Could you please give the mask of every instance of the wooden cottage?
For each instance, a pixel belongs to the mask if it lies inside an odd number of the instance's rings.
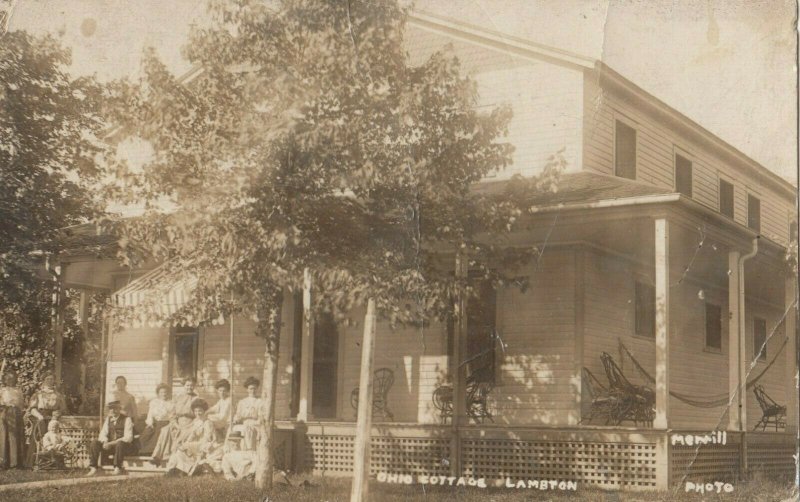
[[[439,325],[391,330],[388,324],[378,324],[375,368],[380,370],[381,406],[373,418],[372,473],[457,475],[491,478],[566,480],[607,488],[661,489],[684,480],[721,481],[734,479],[742,469],[791,472],[797,419],[796,278],[788,274],[784,256],[795,226],[796,188],[601,62],[446,19],[415,12],[411,17],[407,38],[413,62],[448,44],[478,83],[482,106],[510,103],[514,110],[509,139],[516,147],[513,165],[477,189],[494,190],[513,174],[535,174],[562,147],[569,164],[557,191],[533,202],[532,229],[512,235],[512,243],[538,245],[543,252],[528,268],[531,286],[527,291],[484,289],[481,298],[468,304],[466,328]],[[284,306],[277,405],[280,464],[333,477],[351,475],[355,415],[353,392],[359,377],[361,328],[338,325],[324,318],[304,322],[303,295],[287,296]],[[178,388],[180,377],[196,376],[206,397],[213,397],[212,383],[221,378],[232,380],[235,400],[244,395],[244,378],[261,375],[265,342],[255,336],[252,320],[235,318],[177,328],[112,326],[105,339],[108,390],[117,375],[125,375],[143,413],[159,382]],[[126,270],[113,263],[74,255],[66,259],[64,276],[67,287],[109,290],[119,305],[135,305],[153,293],[144,286],[157,270]],[[754,390],[759,389],[787,411],[761,431],[765,413]],[[158,300],[168,309],[179,307],[186,288],[178,286]]]

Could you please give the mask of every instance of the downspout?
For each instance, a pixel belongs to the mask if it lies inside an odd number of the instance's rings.
[[[752,249],[750,253],[740,257],[738,264],[739,296],[738,302],[739,330],[739,359],[738,370],[740,390],[738,394],[739,422],[739,429],[741,437],[741,474],[746,476],[748,471],[747,444],[745,435],[746,429],[746,425],[742,419],[744,409],[743,396],[747,391],[746,374],[744,371],[744,364],[746,360],[746,340],[745,317],[745,290],[744,263],[748,260],[756,256],[758,252],[758,242],[761,235],[757,235],[752,242]]]

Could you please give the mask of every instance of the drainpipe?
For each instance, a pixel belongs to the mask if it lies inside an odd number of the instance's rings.
[[[745,293],[744,262],[756,256],[758,252],[758,241],[761,235],[757,235],[752,242],[752,248],[751,252],[745,255],[741,256],[738,262],[739,296],[738,304],[739,328],[739,360],[738,369],[740,388],[738,395],[739,421],[739,428],[741,435],[741,463],[740,465],[742,477],[746,476],[748,472],[747,443],[745,435],[746,431],[746,424],[742,417],[747,412],[743,408],[745,403],[743,399],[744,395],[747,391],[746,376],[744,369],[744,364],[746,360],[746,340],[745,317]]]

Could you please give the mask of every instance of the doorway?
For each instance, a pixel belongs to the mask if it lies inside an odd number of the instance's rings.
[[[337,394],[339,339],[339,335],[336,323],[332,315],[323,313],[316,321],[314,334],[313,355],[311,412],[313,417],[317,419],[326,418],[335,418],[337,410]]]

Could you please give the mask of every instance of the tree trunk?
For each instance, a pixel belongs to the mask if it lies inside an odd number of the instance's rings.
[[[276,290],[268,293],[264,298],[265,308],[259,312],[258,334],[266,339],[265,359],[263,372],[262,397],[263,404],[260,420],[259,442],[257,448],[256,474],[255,483],[257,488],[269,491],[272,487],[274,464],[274,432],[275,400],[277,384],[279,347],[281,327],[281,313],[283,302],[283,292]]]

